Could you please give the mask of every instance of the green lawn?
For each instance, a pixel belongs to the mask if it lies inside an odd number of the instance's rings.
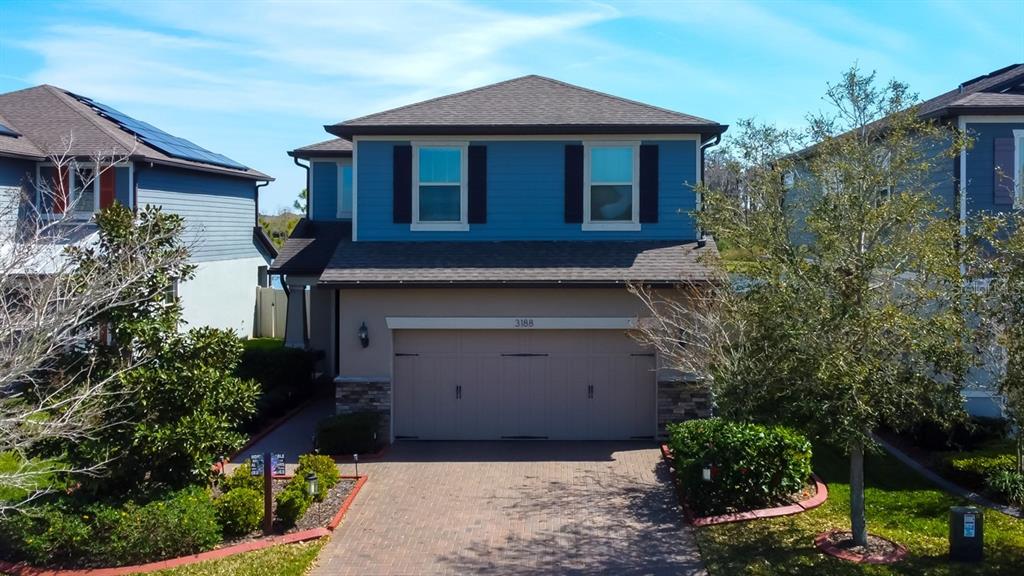
[[[243,345],[246,350],[269,350],[282,348],[284,344],[283,339],[269,338],[251,338],[243,340]]]
[[[829,499],[822,507],[795,516],[702,528],[697,533],[702,553],[712,576],[788,574],[830,575],[891,574],[936,575],[1018,575],[1024,573],[1024,522],[990,510],[985,513],[986,562],[979,566],[947,563],[948,508],[963,503],[939,491],[915,473],[888,456],[871,456],[866,463],[867,490],[866,495],[869,531],[901,543],[908,548],[910,556],[901,563],[889,566],[858,566],[824,556],[813,547],[812,540],[818,533],[833,528],[848,529],[849,488],[847,463],[844,459],[824,449],[817,449],[815,456],[815,469],[829,486]]]
[[[326,537],[311,542],[281,545],[216,560],[199,563],[161,571],[153,574],[160,576],[300,576],[306,573],[326,541]]]

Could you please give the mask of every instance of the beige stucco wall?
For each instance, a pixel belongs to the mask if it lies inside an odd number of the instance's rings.
[[[643,308],[639,300],[624,289],[350,289],[341,291],[339,350],[340,356],[340,377],[386,377],[390,380],[393,353],[391,332],[386,325],[386,317],[636,317],[642,314]],[[364,321],[369,331],[370,345],[364,349],[358,341],[357,330]]]

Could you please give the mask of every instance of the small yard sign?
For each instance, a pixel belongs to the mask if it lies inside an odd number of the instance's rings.
[[[272,465],[272,471],[273,475],[278,476],[283,476],[286,474],[285,459],[285,453],[277,453],[272,455],[271,459]]]
[[[263,455],[261,454],[252,454],[249,459],[250,463],[250,472],[251,476],[259,476],[263,475],[264,464]]]

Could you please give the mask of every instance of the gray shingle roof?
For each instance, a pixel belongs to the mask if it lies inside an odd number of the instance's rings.
[[[12,136],[0,134],[0,154],[20,156],[31,158],[42,158],[45,154],[38,148],[19,131],[20,136]],[[14,126],[13,123],[0,114],[0,125],[6,126],[12,130],[18,131]]]
[[[336,138],[329,140],[305,146],[288,152],[290,156],[301,158],[324,157],[344,157],[352,155],[352,143],[342,138]]]
[[[110,120],[100,115],[64,90],[50,85],[43,85],[0,95],[0,114],[6,119],[4,123],[21,134],[23,139],[30,143],[37,153],[35,157],[42,159],[51,154],[70,153],[75,156],[119,156],[129,154],[135,157],[171,166],[226,174],[260,180],[272,180],[269,176],[255,170],[240,170],[175,158],[145,144]],[[0,152],[17,153],[0,143]],[[66,143],[70,139],[70,151]]]
[[[1024,81],[1024,64],[1014,64],[980,77],[965,82],[956,88],[947,92],[922,102],[919,107],[920,114],[925,117],[941,117],[957,111],[958,108],[988,108],[997,109],[1024,106],[1024,99],[1019,98],[1019,92]],[[1018,94],[1006,92],[1012,90]]]
[[[444,285],[457,284],[480,285],[614,285],[632,281],[656,284],[673,284],[683,281],[704,282],[716,279],[714,271],[703,263],[701,257],[718,251],[711,240],[701,249],[696,242],[650,241],[525,241],[479,242],[351,242],[341,241],[319,279],[321,284],[342,285]]]
[[[298,223],[270,266],[269,271],[278,274],[304,274],[319,275],[327,265],[342,241],[351,246],[351,223],[346,221],[313,221],[303,218]]]
[[[706,119],[626,99],[540,76],[530,75],[365,116],[326,127],[329,133],[348,138],[360,134],[429,134],[450,133],[473,134],[545,133],[625,133],[629,131],[720,134],[728,127]]]

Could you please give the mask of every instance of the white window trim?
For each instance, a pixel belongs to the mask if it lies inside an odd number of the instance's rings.
[[[584,173],[583,216],[582,231],[638,231],[642,229],[639,220],[639,155],[640,141],[584,141]],[[603,182],[599,184],[620,185],[632,185],[632,216],[631,221],[612,222],[591,220],[591,188],[592,184],[591,163],[591,151],[595,148],[621,148],[624,147],[631,147],[633,152],[633,159],[632,182]]]
[[[1014,171],[1013,175],[1014,185],[1014,196],[1013,209],[1019,209],[1024,208],[1024,177],[1022,177],[1022,171],[1024,168],[1021,163],[1021,156],[1024,151],[1024,129],[1013,129],[1014,145]]]
[[[129,175],[130,182],[132,178],[132,163],[122,163],[104,164],[102,168],[100,164],[95,162],[84,162],[72,161],[65,166],[68,171],[69,185],[67,203],[65,208],[72,208],[61,213],[47,212],[43,215],[51,219],[62,218],[89,219],[100,210],[100,176],[103,171],[127,166],[130,170]],[[78,200],[75,193],[78,176],[78,171],[84,169],[93,169],[95,175],[91,183],[93,190],[93,205],[90,211],[77,205]],[[59,166],[52,162],[41,162],[36,164],[35,204],[39,206],[41,199],[40,181],[42,168],[54,168],[59,170]]]
[[[412,220],[410,226],[410,231],[468,231],[468,142],[462,141],[423,141],[419,142],[413,141],[412,148]],[[433,148],[431,147],[460,148],[460,220],[449,222],[421,222],[419,214],[419,192],[420,188],[419,173],[419,152],[421,148]]]

